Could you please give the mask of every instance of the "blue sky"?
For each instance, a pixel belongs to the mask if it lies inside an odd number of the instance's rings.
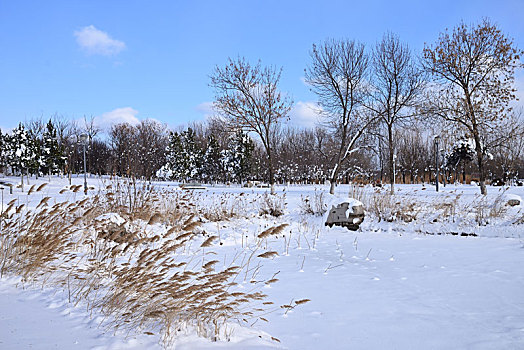
[[[387,30],[396,33],[418,54],[425,43],[433,43],[441,31],[453,27],[463,20],[468,24],[487,16],[515,41],[520,48],[524,48],[524,1],[423,1],[284,1],[196,1],[106,1],[85,0],[49,1],[0,0],[0,129],[11,128],[19,122],[42,116],[47,118],[56,113],[71,119],[80,119],[84,115],[96,117],[102,126],[108,126],[110,122],[153,118],[174,126],[197,120],[204,120],[214,99],[208,76],[216,65],[223,65],[229,57],[243,56],[250,60],[283,67],[281,89],[291,95],[296,105],[292,114],[292,124],[312,125],[314,114],[307,106],[316,99],[302,80],[312,44],[328,38],[349,38],[364,42],[370,49]],[[524,91],[524,74],[519,73],[517,83]]]

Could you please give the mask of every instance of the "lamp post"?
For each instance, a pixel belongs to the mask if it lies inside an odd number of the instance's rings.
[[[87,194],[87,182],[86,163],[86,142],[88,137],[87,134],[84,133],[80,135],[79,138],[83,145],[83,155],[84,175],[84,192],[86,196]]]
[[[440,191],[439,190],[439,150],[439,143],[440,137],[441,136],[437,135],[434,138],[435,148],[435,152],[436,172],[436,177],[435,181],[436,185],[436,192]]]

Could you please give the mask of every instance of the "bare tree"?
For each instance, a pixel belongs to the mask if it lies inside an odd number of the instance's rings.
[[[403,183],[406,183],[405,174],[409,172],[409,179],[410,183],[415,183],[418,179],[422,179],[424,182],[423,173],[427,164],[427,160],[431,158],[429,154],[429,150],[426,143],[424,142],[421,130],[414,128],[404,129],[397,132],[401,135],[397,136],[399,140],[397,152],[399,169],[402,173]]]
[[[524,121],[522,118],[522,110],[511,114],[502,122],[497,123],[497,127],[492,129],[488,134],[484,143],[486,148],[490,150],[493,165],[496,167],[494,172],[498,174],[505,183],[515,176],[517,165],[524,152]]]
[[[71,181],[72,173],[80,170],[80,162],[81,158],[79,152],[78,142],[81,131],[76,120],[68,120],[62,116],[55,116],[54,120],[57,128],[57,136],[61,145],[63,146],[67,159],[64,173],[68,174],[70,185]]]
[[[54,114],[51,119],[57,131],[57,136],[59,143],[65,147],[66,141],[70,135],[70,130],[71,122],[63,116],[62,115]]]
[[[286,118],[291,108],[291,101],[277,89],[282,70],[271,66],[262,67],[260,61],[253,67],[243,57],[235,60],[230,58],[224,67],[216,67],[211,77],[211,85],[215,90],[216,99],[213,106],[228,120],[231,127],[239,128],[256,133],[260,138],[266,152],[267,159],[266,163],[269,173],[269,181],[271,185],[271,194],[275,193],[275,180],[273,146],[275,142],[275,136],[281,120]]]
[[[332,169],[329,178],[331,184],[329,193],[334,194],[335,186],[343,165],[347,161],[351,154],[359,150],[358,142],[374,120],[372,116],[361,109],[366,93],[365,81],[367,77],[369,59],[365,52],[364,45],[351,40],[328,40],[318,45],[314,45],[310,53],[312,63],[306,70],[306,81],[312,87],[312,91],[318,95],[319,104],[322,109],[321,113],[326,125],[336,137],[337,143],[332,156]]]
[[[36,137],[37,138],[41,138],[45,130],[46,124],[44,121],[42,116],[38,117],[40,118],[33,118],[27,122],[25,124],[26,130]]]
[[[388,174],[391,187],[391,194],[394,193],[395,176],[394,171],[395,149],[394,128],[414,116],[416,100],[423,87],[423,80],[421,71],[417,68],[409,48],[406,44],[401,43],[398,36],[388,32],[374,49],[372,58],[373,74],[371,82],[372,90],[369,108],[380,117],[381,122],[385,128],[388,148]]]
[[[137,155],[137,129],[128,123],[120,123],[112,126],[109,135],[114,159],[113,170],[117,175],[130,177],[136,175],[138,166]]]
[[[157,170],[165,163],[165,150],[167,146],[167,140],[166,125],[160,123],[154,120],[148,120],[143,120],[136,126],[137,134],[137,144],[133,146],[137,149],[138,155],[138,174],[148,180],[150,180],[155,175]]]
[[[506,118],[511,109],[509,103],[515,99],[514,78],[515,69],[522,66],[519,60],[522,51],[516,48],[512,40],[503,34],[495,25],[485,18],[480,24],[468,26],[462,23],[453,29],[452,33],[445,32],[440,34],[439,38],[434,46],[426,46],[423,51],[424,67],[435,79],[436,84],[424,107],[426,113],[435,115],[451,121],[463,128],[475,142],[476,161],[479,171],[480,189],[482,194],[487,194],[485,164],[488,153],[485,141],[490,131]]]
[[[102,129],[95,123],[95,119],[92,115],[88,118],[85,114],[82,121],[84,121],[83,130],[87,136],[88,145],[87,150],[88,148],[87,161],[87,169],[88,173],[91,173],[92,163],[95,161],[93,157],[94,153],[92,152],[93,146],[93,140],[98,134]]]
[[[95,121],[95,117],[92,116],[88,117],[85,114],[83,118],[84,123],[83,130],[86,134],[88,136],[88,140],[91,141],[98,135],[101,130],[101,128],[97,125]]]

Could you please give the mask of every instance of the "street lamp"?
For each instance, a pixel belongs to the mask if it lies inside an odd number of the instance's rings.
[[[80,135],[79,138],[83,145],[83,154],[84,174],[84,192],[86,196],[87,194],[87,182],[86,163],[86,142],[88,138],[88,135],[84,133]]]
[[[435,152],[436,172],[436,182],[435,180],[436,186],[436,192],[440,191],[439,190],[439,146],[440,135],[435,135],[434,139],[435,147]]]

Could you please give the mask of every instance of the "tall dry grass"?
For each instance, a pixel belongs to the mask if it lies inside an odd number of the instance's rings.
[[[370,194],[361,196],[363,203],[367,213],[375,217],[379,222],[382,221],[392,222],[396,221],[409,222],[415,221],[423,207],[423,204],[417,202],[415,198],[411,196],[401,195],[392,195],[380,189],[376,189]]]
[[[313,196],[304,196],[306,197],[301,196],[300,210],[302,214],[307,214],[317,216],[321,216],[325,214],[328,209],[328,205],[326,202],[325,192],[315,188]]]
[[[371,193],[367,193],[363,198],[364,206],[367,214],[379,221],[429,224],[434,223],[458,223],[465,226],[484,226],[493,221],[504,218],[508,210],[504,195],[507,189],[503,189],[494,197],[477,195],[471,200],[463,200],[461,193],[450,193],[438,197],[430,201],[414,194],[400,194],[392,195],[381,189],[377,189]]]
[[[191,193],[159,191],[144,183],[129,180],[109,184],[95,196],[74,202],[63,202],[50,205],[50,197],[44,197],[34,210],[25,210],[23,205],[14,200],[8,204],[8,209],[0,216],[0,275],[21,275],[24,282],[61,287],[71,303],[84,303],[91,312],[100,312],[105,316],[102,325],[129,333],[134,332],[158,333],[165,347],[169,347],[180,332],[195,331],[200,335],[215,340],[228,338],[227,324],[234,321],[245,324],[262,318],[272,306],[255,283],[250,290],[238,287],[236,281],[241,273],[248,275],[250,260],[274,257],[273,252],[258,253],[254,249],[248,258],[238,263],[236,257],[227,263],[214,260],[215,237],[204,237],[198,229],[202,216]],[[282,232],[284,225],[263,234],[268,236]]]

